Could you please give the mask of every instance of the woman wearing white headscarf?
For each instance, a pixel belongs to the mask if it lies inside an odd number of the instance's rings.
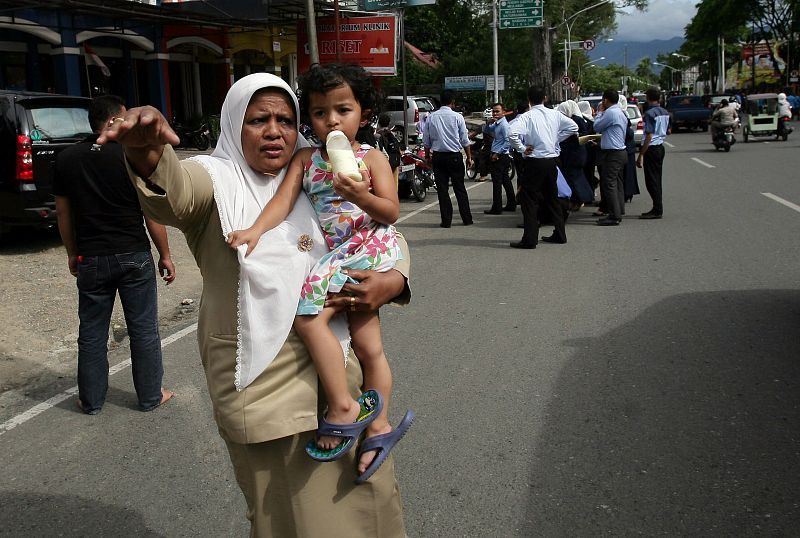
[[[584,176],[589,184],[592,195],[590,202],[594,202],[594,194],[599,184],[599,179],[596,174],[599,145],[596,141],[590,141],[585,146],[587,154],[586,163],[583,170]],[[577,103],[588,129],[588,134],[595,134],[594,127],[594,121],[593,110],[589,101],[580,101]]]
[[[300,196],[284,223],[266,233],[257,250],[245,259],[243,246],[235,252],[225,243],[228,232],[250,226],[278,188],[294,151],[307,143],[298,133],[299,109],[296,97],[285,82],[272,74],[258,73],[239,80],[229,89],[220,116],[221,137],[213,154],[179,162],[170,145],[179,141],[163,116],[152,107],[130,109],[123,118],[114,118],[99,142],[116,138],[125,148],[131,175],[144,211],[158,221],[181,229],[204,278],[198,328],[200,352],[219,431],[226,443],[238,481],[246,499],[252,536],[322,536],[405,537],[401,504],[392,461],[387,460],[366,485],[355,486],[355,450],[337,462],[317,463],[306,456],[303,448],[317,430],[318,388],[316,372],[304,345],[291,328],[300,291],[306,273],[327,249],[312,207],[305,196]],[[405,259],[388,273],[349,271],[361,284],[344,286],[345,297],[329,298],[330,307],[374,310],[391,300],[405,304],[410,296],[404,276],[409,272]],[[346,370],[353,395],[360,394],[361,371],[352,355]],[[367,187],[365,183],[335,178],[334,185],[346,198],[355,190]],[[343,342],[348,338],[345,322],[334,327]]]

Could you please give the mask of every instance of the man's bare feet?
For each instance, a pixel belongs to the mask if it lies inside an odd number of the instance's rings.
[[[159,405],[161,405],[165,403],[177,395],[175,393],[169,390],[162,387],[161,391],[162,393],[162,398]]]
[[[351,402],[346,409],[335,410],[329,407],[325,417],[326,421],[331,424],[350,424],[356,421],[359,415],[361,409],[359,403],[352,399]],[[335,436],[320,436],[317,440],[317,446],[322,449],[327,450],[331,450],[335,448],[344,441],[344,438]]]
[[[380,418],[368,426],[365,435],[365,439],[379,435],[390,433],[393,429],[391,425],[385,420],[381,421]],[[361,453],[357,467],[358,473],[359,475],[363,474],[375,458],[377,454],[377,450],[370,450]]]

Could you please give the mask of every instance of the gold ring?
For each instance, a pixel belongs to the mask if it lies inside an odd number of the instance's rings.
[[[113,117],[109,120],[108,124],[109,126],[113,125],[116,121],[120,121],[124,122],[125,120],[124,118],[120,117]]]
[[[350,309],[351,311],[355,311],[356,307],[356,300],[355,296],[351,296],[350,299]]]

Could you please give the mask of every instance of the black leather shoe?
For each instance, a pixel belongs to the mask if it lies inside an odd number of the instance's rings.
[[[440,226],[442,228],[449,228],[452,226],[449,223],[445,224],[446,223],[441,223]]]
[[[649,211],[640,215],[640,219],[648,220],[653,219],[660,219],[663,217],[661,213],[657,213],[653,211]]]
[[[498,215],[502,214],[502,210],[501,210],[487,209],[489,210],[484,210],[484,213],[490,215]]]
[[[503,207],[502,210],[504,212],[515,212],[516,210],[516,206],[505,206],[507,207]]]
[[[523,224],[517,224],[516,227],[520,229],[524,229],[525,227],[525,225]]]
[[[558,244],[564,244],[568,241],[562,240],[556,236],[554,235],[550,235],[552,236],[542,236],[541,239],[542,242]]]
[[[473,221],[468,221],[470,222],[464,222],[463,224],[464,226],[468,226],[473,225]]]
[[[523,249],[535,249],[537,245],[533,244],[534,245],[530,244],[524,243],[521,241],[517,242],[512,242],[508,245],[512,248]]]
[[[606,217],[598,220],[596,225],[603,226],[617,226],[619,225],[621,221],[610,217]]]

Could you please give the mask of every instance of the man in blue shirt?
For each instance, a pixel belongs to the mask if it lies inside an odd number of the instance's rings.
[[[441,218],[441,227],[448,229],[451,225],[453,208],[449,195],[449,184],[452,184],[462,221],[465,226],[473,224],[467,191],[464,185],[465,165],[461,151],[463,147],[466,155],[466,166],[470,167],[472,160],[470,146],[464,117],[450,109],[454,99],[454,93],[450,90],[444,90],[441,95],[441,107],[429,115],[423,135],[423,141],[426,151],[426,161],[432,165],[438,198]]]
[[[510,153],[511,149],[508,139],[509,124],[505,117],[505,109],[501,103],[494,103],[492,107],[492,121],[484,127],[484,133],[488,133],[492,137],[491,154],[490,158],[491,164],[491,173],[493,185],[493,202],[490,209],[483,211],[487,214],[498,215],[505,211],[513,212],[516,208],[516,202],[515,195],[509,172],[512,161]],[[507,201],[506,205],[502,206],[502,190],[505,189]]]
[[[662,177],[663,163],[665,152],[663,142],[669,131],[670,117],[668,111],[659,105],[659,91],[653,87],[646,91],[648,107],[644,115],[644,130],[645,136],[637,160],[637,166],[644,169],[646,187],[653,201],[653,206],[651,210],[640,215],[640,219],[661,219],[663,214],[662,189]]]
[[[621,221],[621,217],[624,213],[624,169],[627,162],[627,156],[625,136],[630,123],[627,115],[618,104],[620,97],[617,91],[613,89],[607,89],[603,94],[603,98],[599,106],[594,125],[595,132],[602,134],[598,159],[598,167],[600,171],[600,183],[602,192],[607,208],[608,214],[596,222],[602,226],[617,226]]]

